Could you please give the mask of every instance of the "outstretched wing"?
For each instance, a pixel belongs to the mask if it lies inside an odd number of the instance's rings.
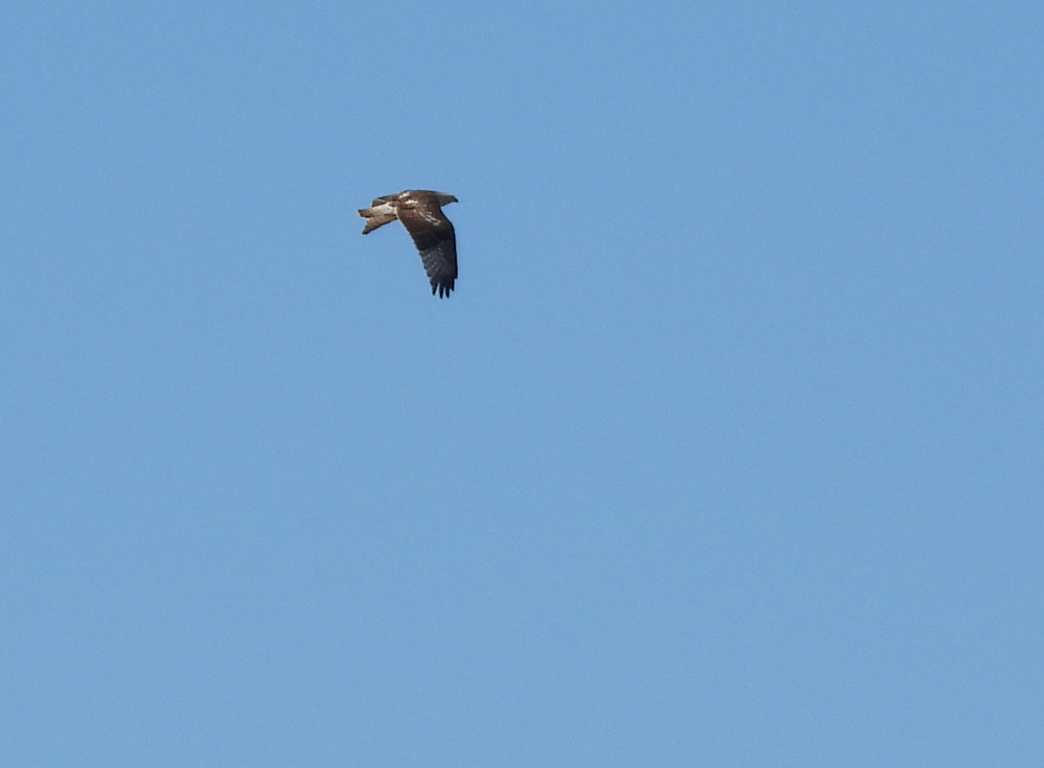
[[[440,298],[448,297],[454,286],[454,282],[458,274],[454,225],[445,217],[436,201],[417,200],[413,205],[400,205],[398,209],[398,217],[412,238],[421,258],[423,265],[431,283],[433,296],[437,293]]]

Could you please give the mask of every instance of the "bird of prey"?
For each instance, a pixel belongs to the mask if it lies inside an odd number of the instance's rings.
[[[454,227],[441,210],[442,206],[458,201],[456,197],[445,192],[426,190],[406,190],[398,193],[376,198],[369,208],[358,210],[358,214],[367,221],[361,234],[366,234],[398,218],[402,223],[413,240],[430,281],[433,296],[437,293],[440,298],[448,297],[453,289],[455,280],[458,275],[455,234]]]

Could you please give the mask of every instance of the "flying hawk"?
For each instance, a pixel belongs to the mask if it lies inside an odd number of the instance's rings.
[[[433,295],[437,293],[440,298],[449,296],[458,273],[454,227],[441,210],[442,206],[458,201],[456,197],[444,192],[425,190],[407,190],[394,194],[376,198],[369,208],[358,210],[358,214],[367,221],[361,234],[366,234],[398,218],[402,223],[415,243],[430,281]]]

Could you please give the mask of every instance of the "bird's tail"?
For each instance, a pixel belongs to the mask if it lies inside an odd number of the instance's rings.
[[[361,234],[366,234],[398,218],[394,213],[374,208],[359,209],[357,214],[367,220]]]

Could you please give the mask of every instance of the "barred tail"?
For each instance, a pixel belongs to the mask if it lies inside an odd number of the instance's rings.
[[[381,206],[357,210],[358,215],[366,219],[366,223],[361,234],[366,234],[396,219],[398,215],[392,210],[388,210],[388,206]]]

